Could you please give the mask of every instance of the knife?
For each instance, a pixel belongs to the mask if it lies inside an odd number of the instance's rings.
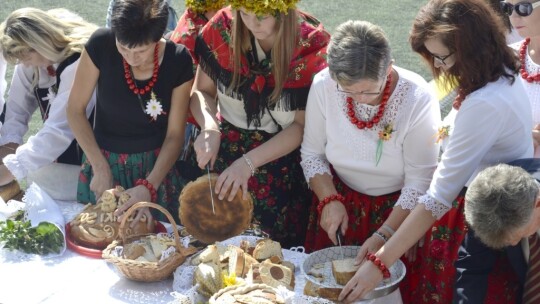
[[[336,236],[338,243],[338,244],[340,248],[341,255],[341,259],[344,260],[344,255],[342,245],[343,235],[341,231],[341,226],[339,226],[336,232]]]
[[[209,181],[209,186],[211,198],[212,208],[213,213],[215,216],[215,212],[214,203],[213,194],[211,182],[211,178],[210,173],[209,164],[206,165],[208,179]]]

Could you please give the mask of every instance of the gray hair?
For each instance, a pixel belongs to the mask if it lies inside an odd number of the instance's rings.
[[[391,62],[391,50],[385,34],[382,29],[378,26],[365,21],[355,21],[349,20],[337,27],[336,31],[332,36],[327,51],[327,60],[330,74],[333,79],[341,84],[350,85],[362,79],[378,80],[384,77],[387,69]]]
[[[499,248],[506,246],[512,232],[524,227],[531,219],[539,189],[537,181],[525,169],[504,164],[500,164],[481,171],[468,188],[465,197],[465,218],[481,241],[490,247]]]

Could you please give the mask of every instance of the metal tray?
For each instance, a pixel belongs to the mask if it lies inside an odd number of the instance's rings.
[[[343,250],[343,258],[355,258],[361,246],[343,246],[342,248],[338,247],[331,247],[314,252],[309,255],[301,266],[302,273],[307,279],[317,286],[328,288],[343,288],[344,286],[337,283],[336,282],[332,273],[331,261],[341,259],[341,250]],[[368,300],[378,298],[389,294],[399,287],[399,283],[404,277],[406,273],[406,268],[401,260],[397,260],[389,269],[391,274],[391,277],[382,281],[377,287],[366,295],[362,300]],[[308,274],[316,263],[323,265],[320,271],[323,275],[322,279],[313,276]]]

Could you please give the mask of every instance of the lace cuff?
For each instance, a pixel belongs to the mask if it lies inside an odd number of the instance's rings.
[[[438,220],[439,219],[448,212],[451,208],[451,207],[437,201],[429,195],[425,194],[419,198],[419,204],[424,204],[424,208],[429,211],[431,211],[433,216]]]
[[[396,206],[400,206],[402,209],[407,210],[411,210],[415,208],[419,197],[425,193],[416,189],[406,187],[401,190],[401,194],[398,200],[395,205]]]
[[[15,179],[19,181],[23,179],[27,176],[27,172],[26,168],[23,163],[19,161],[16,154],[9,154],[3,158],[3,163],[15,178]]]
[[[318,156],[309,156],[301,161],[301,165],[307,182],[317,174],[322,174],[320,175],[327,174],[332,175],[328,161],[323,159]]]

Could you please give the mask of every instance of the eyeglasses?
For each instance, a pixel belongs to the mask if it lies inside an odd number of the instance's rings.
[[[339,83],[336,82],[336,90],[341,93],[351,96],[364,96],[372,98],[377,96],[381,94],[382,92],[383,86],[385,85],[387,78],[386,76],[384,79],[384,80],[379,88],[379,91],[377,92],[364,92],[348,91],[344,90],[340,87]]]
[[[454,52],[451,52],[451,53],[445,56],[440,56],[432,54],[431,55],[433,59],[438,61],[441,64],[446,66],[448,64],[444,61],[454,54]]]
[[[526,17],[532,14],[534,8],[540,6],[540,2],[533,3],[527,2],[520,2],[516,4],[512,4],[507,2],[501,1],[500,4],[501,9],[506,15],[511,16],[514,10],[519,16]]]

